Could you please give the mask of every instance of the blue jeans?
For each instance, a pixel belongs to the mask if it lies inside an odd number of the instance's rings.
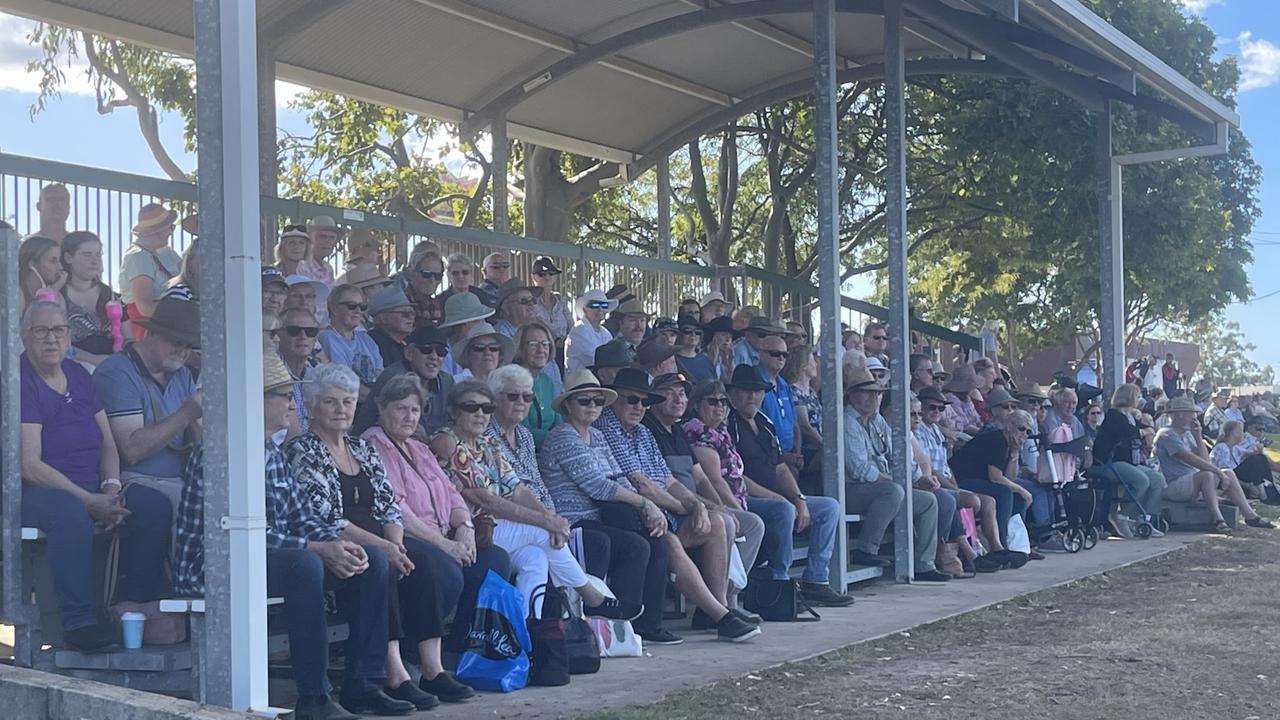
[[[388,637],[388,561],[383,551],[364,545],[369,561],[368,568],[362,573],[343,580],[328,572],[318,554],[304,549],[273,549],[266,551],[268,595],[284,597],[291,660],[298,695],[313,697],[330,692],[327,676],[329,651],[325,604],[325,590],[335,590],[339,610],[348,625],[349,633],[346,643],[346,682],[355,685],[379,683],[385,676],[385,661]]]
[[[748,510],[761,518],[765,525],[765,536],[762,553],[767,559],[770,571],[774,579],[784,580],[789,577],[788,571],[793,557],[793,538],[795,519],[795,507],[788,501],[776,498],[751,497],[747,499]],[[807,564],[802,577],[802,581],[825,584],[829,581],[829,565],[834,549],[836,532],[839,526],[840,515],[839,502],[829,497],[808,497],[806,503],[810,516],[810,524],[807,530],[808,544]]]
[[[943,488],[931,491],[937,501],[938,529],[938,535],[939,541],[944,543],[954,541],[964,534],[963,526],[957,515],[957,496],[959,491]]]
[[[1025,504],[1020,495],[1015,495],[1012,490],[1005,486],[997,484],[987,479],[969,479],[957,478],[958,485],[963,489],[976,493],[992,497],[996,502],[996,511],[1000,542],[1003,545],[1007,544],[1009,518],[1016,512],[1021,513],[1025,508]]]
[[[68,492],[47,487],[23,486],[21,512],[23,525],[38,527],[46,536],[47,558],[64,630],[73,630],[97,623],[97,604],[90,589],[92,575],[94,522],[83,504]],[[124,503],[131,513],[120,527],[120,556],[116,601],[147,602],[159,599],[166,590],[164,570],[169,548],[172,508],[164,494],[150,488],[134,485],[124,491]]]
[[[1052,514],[1053,500],[1049,489],[1042,484],[1023,479],[1018,479],[1014,481],[1021,487],[1027,490],[1032,496],[1032,502],[1028,510],[1029,525],[1036,527],[1048,527],[1052,522]]]

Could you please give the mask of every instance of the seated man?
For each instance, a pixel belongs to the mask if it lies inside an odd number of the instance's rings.
[[[743,467],[742,477],[748,490],[747,508],[764,520],[768,537],[769,566],[774,579],[785,580],[788,576],[792,550],[792,533],[807,533],[808,541],[807,563],[801,580],[801,594],[809,605],[839,607],[853,604],[853,597],[835,592],[829,585],[829,566],[835,543],[835,534],[841,527],[839,502],[829,497],[806,497],[799,489],[796,479],[784,463],[771,422],[760,410],[768,386],[753,366],[740,365],[735,368],[726,388],[732,410],[726,422],[728,434],[741,459]]]
[[[270,438],[285,425],[293,411],[293,379],[279,359],[269,355],[264,358],[264,406],[266,502],[267,594],[284,597],[293,674],[298,696],[294,717],[300,720],[331,720],[356,717],[339,708],[329,696],[326,591],[335,590],[339,607],[347,621],[345,680],[340,697],[343,706],[367,708],[382,714],[408,714],[414,704],[389,697],[382,691],[389,625],[388,610],[389,571],[387,557],[380,549],[339,539],[340,527],[320,520],[290,473],[283,453]],[[181,596],[198,597],[204,594],[204,474],[202,446],[196,449],[189,460],[177,520],[177,541],[173,561],[175,591]]]
[[[411,372],[417,375],[426,394],[426,402],[418,420],[424,437],[429,437],[444,427],[447,421],[445,410],[445,399],[454,382],[452,375],[442,371],[444,361],[448,354],[448,331],[424,325],[414,330],[405,340],[404,361],[387,367],[372,386],[369,396],[358,405],[352,432],[358,435],[376,424],[378,416],[377,399],[381,390],[391,378]]]
[[[380,354],[384,368],[404,361],[406,338],[413,329],[417,313],[402,289],[393,286],[389,286],[375,291],[370,298],[368,311],[373,323],[373,327],[368,334],[375,344]]]
[[[886,530],[906,498],[903,486],[891,475],[892,431],[879,412],[884,388],[863,368],[851,368],[845,375],[845,447],[846,499],[848,510],[862,515],[862,527],[851,551],[851,561],[857,564],[888,567],[893,563],[877,554]],[[950,576],[935,570],[935,557],[938,530],[937,501],[931,492],[913,489],[913,525],[916,556],[914,579],[918,581],[948,581]]]
[[[800,449],[800,437],[795,397],[789,384],[780,374],[787,361],[789,355],[784,338],[780,335],[770,335],[760,339],[758,346],[758,369],[763,380],[773,387],[767,391],[761,409],[772,424],[784,459],[793,475],[798,477],[803,467],[803,455]]]
[[[175,508],[181,493],[183,467],[191,447],[199,441],[202,401],[191,370],[186,364],[193,348],[200,343],[198,302],[169,297],[158,301],[153,316],[137,321],[148,330],[145,337],[105,360],[99,365],[93,377],[121,458],[121,479],[125,484],[138,483],[161,491]]]

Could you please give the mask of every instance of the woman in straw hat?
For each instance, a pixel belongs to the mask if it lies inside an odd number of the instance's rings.
[[[139,210],[137,222],[132,230],[135,240],[124,253],[120,273],[121,297],[126,306],[128,319],[135,323],[154,314],[157,301],[162,297],[167,282],[179,273],[182,258],[168,245],[179,213],[156,203],[150,203]],[[145,329],[134,325],[134,337],[140,340],[145,334]]]

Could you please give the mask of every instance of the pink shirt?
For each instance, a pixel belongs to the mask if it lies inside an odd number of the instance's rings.
[[[450,532],[450,515],[454,509],[466,510],[466,504],[427,446],[418,440],[410,438],[407,442],[410,462],[380,427],[374,426],[360,436],[370,442],[379,453],[403,516],[416,519],[446,535]]]
[[[327,261],[316,259],[309,261],[305,259],[297,264],[295,273],[306,277],[311,280],[318,281],[324,284],[328,287],[332,288],[335,283],[335,276],[332,268]]]

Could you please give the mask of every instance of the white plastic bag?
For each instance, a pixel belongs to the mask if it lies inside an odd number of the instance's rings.
[[[1008,537],[1006,545],[1009,550],[1027,554],[1031,553],[1031,547],[1029,539],[1029,534],[1021,515],[1017,514],[1013,514],[1010,518],[1008,524]]]
[[[641,638],[636,634],[630,621],[607,619],[587,616],[586,621],[595,634],[602,658],[615,657],[641,657],[643,653]],[[582,618],[582,603],[580,595],[573,588],[568,588],[570,612]],[[605,596],[611,598],[616,597],[602,579],[587,574],[588,581]]]
[[[728,582],[730,586],[729,593],[732,594],[746,588],[748,578],[738,547],[736,542],[731,548],[730,559],[728,570]]]

